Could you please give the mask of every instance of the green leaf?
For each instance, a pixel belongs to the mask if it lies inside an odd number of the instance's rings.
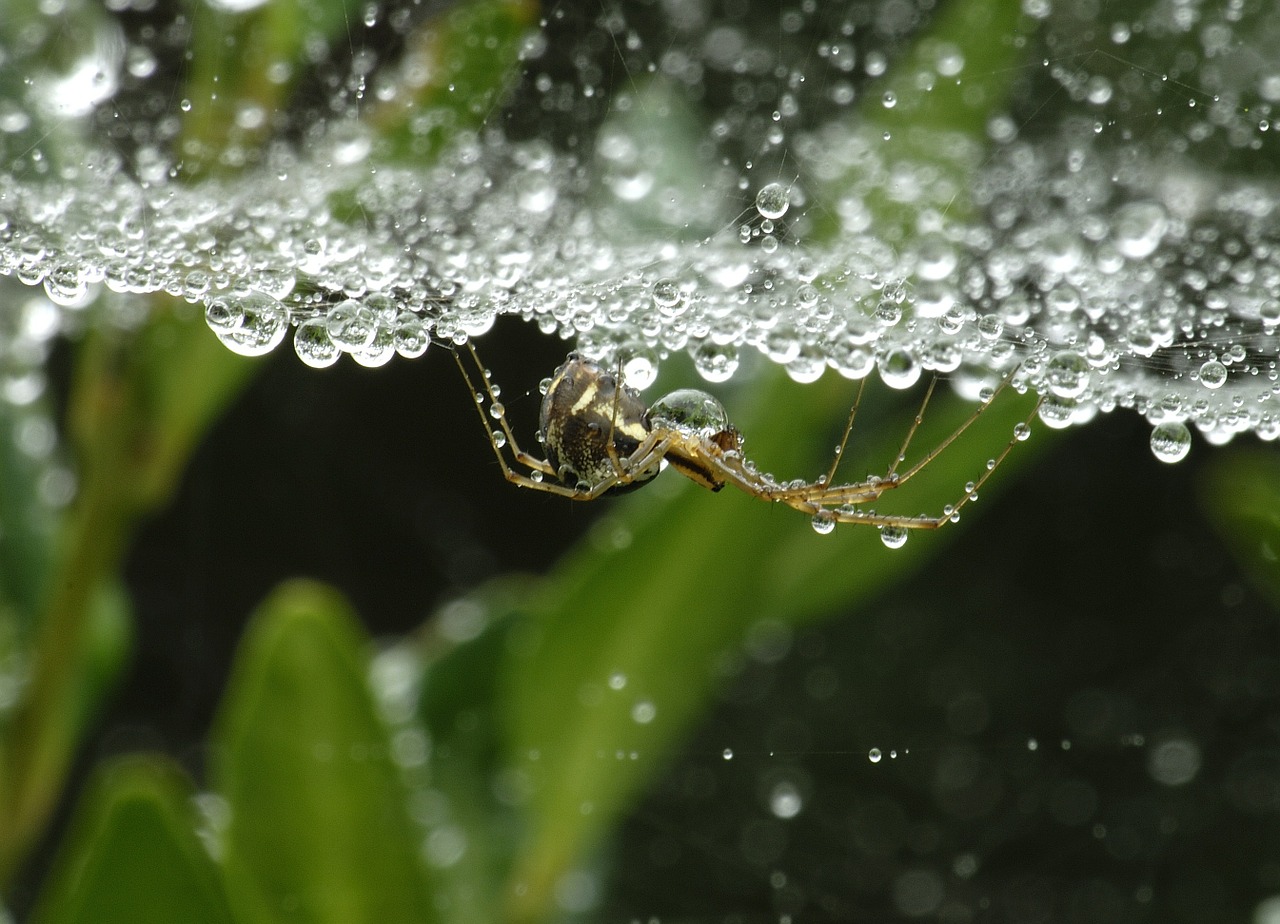
[[[191,801],[192,787],[179,770],[160,757],[127,758],[100,770],[78,810],[34,919],[39,924],[229,924],[233,920],[217,868],[196,833],[200,821]]]
[[[213,789],[227,800],[231,816],[224,838],[225,861],[233,904],[246,918],[312,924],[418,924],[433,918],[419,858],[420,833],[409,819],[407,792],[393,760],[387,730],[377,714],[368,684],[368,645],[346,603],[333,590],[297,581],[278,589],[258,611],[238,655],[214,734],[211,773]]]
[[[897,171],[906,170],[916,176],[904,202],[901,180],[889,176],[864,205],[874,217],[878,235],[909,244],[919,232],[922,216],[941,214],[960,219],[970,218],[972,178],[987,148],[987,122],[1006,105],[1017,66],[1026,59],[1029,42],[1019,0],[958,0],[941,4],[927,30],[882,81],[867,88],[863,104],[852,113],[852,127],[864,144]],[[840,231],[831,203],[839,201],[851,183],[847,174],[822,184],[820,197],[827,209],[810,209],[816,235],[825,237]],[[944,56],[964,64],[958,76],[941,76],[938,61]]]
[[[3,526],[0,536],[0,660],[2,664],[9,644],[28,632],[45,601],[54,553],[54,543],[58,527],[57,511],[45,501],[39,483],[42,475],[49,471],[49,459],[36,458],[23,449],[22,429],[29,427],[51,427],[52,423],[41,408],[20,408],[5,402],[0,408],[0,522]]]
[[[202,0],[191,2],[192,31],[190,76],[184,93],[189,106],[184,116],[181,152],[188,177],[205,173],[214,162],[242,164],[273,128],[271,117],[287,100],[293,80],[304,66],[305,48],[315,39],[329,43],[360,18],[360,4],[353,0],[272,0],[245,12],[228,12]],[[247,128],[237,114],[255,109],[265,115],[254,128]]]
[[[538,4],[529,0],[466,0],[427,21],[406,40],[406,59],[431,63],[423,74],[420,68],[409,68],[388,101],[372,109],[367,120],[398,157],[430,158],[461,129],[477,129],[494,113],[510,83],[517,77],[521,46],[538,13]]]
[[[1280,607],[1280,460],[1273,452],[1219,452],[1207,467],[1200,492],[1202,505],[1225,542],[1259,587]]]

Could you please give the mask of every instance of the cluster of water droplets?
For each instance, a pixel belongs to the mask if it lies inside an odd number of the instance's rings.
[[[1071,115],[1050,130],[1024,138],[1015,120],[997,115],[989,126],[991,151],[977,151],[972,139],[940,137],[935,142],[979,163],[970,179],[971,216],[939,208],[955,179],[932,165],[903,160],[893,138],[850,115],[859,91],[839,75],[885,73],[886,55],[858,47],[851,25],[820,44],[826,114],[800,121],[804,73],[793,73],[777,110],[761,116],[762,152],[798,165],[795,174],[711,165],[681,187],[678,170],[653,164],[652,125],[635,116],[655,99],[620,96],[599,134],[593,164],[541,140],[514,142],[495,130],[460,134],[432,164],[376,163],[357,110],[344,111],[310,133],[307,148],[272,147],[260,168],[185,185],[91,142],[51,172],[10,151],[0,178],[0,274],[43,289],[62,332],[103,314],[122,327],[146,317],[146,295],[163,294],[200,306],[214,335],[238,354],[263,355],[288,342],[307,365],[325,367],[346,355],[369,367],[482,335],[500,314],[516,316],[571,341],[590,358],[624,357],[631,380],[651,381],[664,357],[686,352],[708,383],[731,379],[747,355],[760,354],[802,383],[831,372],[854,380],[873,374],[903,389],[936,372],[972,398],[1012,373],[1015,388],[1044,396],[1040,418],[1051,427],[1067,427],[1116,408],[1132,408],[1152,422],[1152,451],[1169,462],[1186,455],[1192,426],[1218,444],[1246,431],[1270,440],[1280,435],[1278,356],[1280,349],[1280,229],[1275,188],[1246,174],[1214,173],[1191,156],[1190,129],[1174,151],[1110,144],[1127,79],[1159,84],[1158,75],[1118,64],[1109,75],[1045,62],[1045,81],[1066,89],[1095,122]],[[1241,150],[1266,152],[1274,137],[1238,95],[1203,101],[1206,123]],[[918,86],[965,79],[967,63],[955,47],[942,46]],[[875,203],[886,191],[917,219],[906,237],[878,227]],[[911,105],[901,94],[880,91],[885,111]],[[719,33],[705,44],[706,66],[718,66]],[[719,138],[743,111],[731,109],[712,127]],[[1131,23],[1109,37],[1122,50],[1135,32]],[[701,213],[709,200],[721,204],[712,221]],[[1268,107],[1272,84],[1258,77]],[[679,82],[676,61],[661,64]]]

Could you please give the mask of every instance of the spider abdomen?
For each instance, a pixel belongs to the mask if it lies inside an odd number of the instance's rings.
[[[599,366],[574,354],[554,372],[542,402],[540,417],[540,433],[547,460],[564,484],[593,486],[616,476],[620,466],[632,455],[650,433],[646,407],[634,391],[625,387],[619,388],[615,376],[604,372]],[[660,465],[656,463],[643,471],[636,473],[612,490],[623,490],[643,484],[658,473]]]

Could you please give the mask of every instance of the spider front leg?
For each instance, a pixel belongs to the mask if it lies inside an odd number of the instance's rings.
[[[670,441],[669,435],[651,432],[644,416],[644,406],[633,393],[622,389],[615,378],[606,375],[595,365],[573,354],[554,373],[544,395],[539,419],[540,439],[548,457],[542,460],[522,450],[476,351],[468,343],[467,354],[474,369],[469,369],[460,351],[454,350],[455,361],[474,399],[484,429],[505,478],[513,484],[581,501],[594,500],[609,491],[642,484],[657,474]],[[483,407],[487,396],[490,415],[501,428],[493,430]],[[530,469],[529,475],[517,470],[507,456],[508,450],[514,462]],[[478,389],[473,374],[478,375],[483,389]]]
[[[557,475],[549,463],[521,450],[505,413],[505,409],[494,392],[487,371],[483,366],[473,346],[468,342],[465,346],[451,350],[478,414],[482,427],[506,480],[516,485],[562,496],[573,497],[578,492],[554,480],[544,480],[548,477],[554,479]],[[461,355],[463,348],[474,365],[483,387],[478,389]],[[534,475],[526,475],[514,469],[507,459],[504,448],[510,451],[515,462],[528,468]],[[501,441],[486,417],[485,404],[486,396],[490,407],[489,415],[499,422]]]

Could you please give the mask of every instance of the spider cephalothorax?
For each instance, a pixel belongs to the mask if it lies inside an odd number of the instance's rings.
[[[834,477],[849,436],[865,383],[860,385],[834,460],[826,474],[814,481],[778,482],[746,461],[741,434],[729,422],[723,406],[708,393],[691,389],[675,390],[647,408],[635,390],[619,384],[618,377],[574,353],[548,379],[541,407],[539,438],[547,458],[540,459],[521,450],[489,378],[470,344],[454,352],[458,365],[477,402],[483,422],[485,402],[501,429],[485,427],[504,476],[514,484],[583,501],[648,483],[668,464],[702,486],[716,491],[729,484],[760,499],[781,503],[809,514],[817,531],[828,532],[837,522],[859,522],[881,527],[886,543],[909,528],[936,528],[954,519],[1025,432],[1024,424],[975,482],[965,486],[963,496],[937,516],[906,516],[879,514],[862,506],[908,481],[955,441],[983,412],[985,404],[905,472],[897,471],[921,422],[935,385],[930,385],[899,452],[886,472],[860,481],[837,483]],[[476,390],[474,375],[478,374],[484,390]],[[508,460],[507,451],[516,464],[529,470],[521,472]]]

